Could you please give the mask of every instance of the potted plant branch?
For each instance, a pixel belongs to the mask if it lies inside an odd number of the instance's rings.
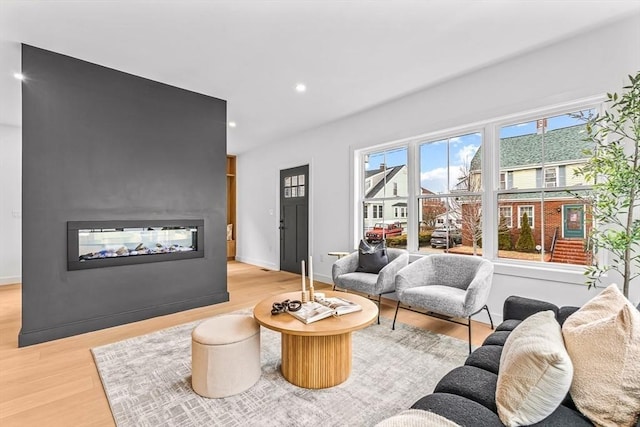
[[[581,177],[588,183],[593,183],[593,189],[589,197],[581,196],[582,200],[587,200],[594,223],[590,233],[590,245],[595,253],[599,250],[609,251],[610,257],[607,264],[600,264],[594,255],[594,263],[586,269],[587,283],[590,288],[600,281],[604,273],[614,270],[622,276],[622,292],[628,299],[630,283],[640,275],[640,71],[634,76],[629,76],[630,85],[623,87],[622,94],[607,94],[608,109],[603,113],[589,118],[586,125],[587,140],[593,143],[593,149],[586,152],[590,157],[584,166],[576,170],[575,175]]]

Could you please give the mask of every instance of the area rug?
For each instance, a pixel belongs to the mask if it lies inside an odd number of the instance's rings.
[[[396,324],[396,330],[392,332],[389,321],[381,319],[382,323],[353,333],[353,359],[351,375],[347,381],[333,388],[317,390],[302,389],[289,383],[280,374],[280,334],[263,328],[261,332],[261,350],[262,376],[256,385],[242,394],[222,399],[207,399],[196,394],[191,387],[191,331],[199,322],[192,322],[138,337],[91,349],[117,426],[372,426],[384,419],[410,407],[419,398],[431,392],[441,377],[454,367],[462,365],[468,354],[466,342],[403,324]]]

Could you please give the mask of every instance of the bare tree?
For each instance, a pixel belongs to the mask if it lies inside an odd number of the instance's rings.
[[[463,242],[470,242],[473,248],[473,254],[476,255],[481,244],[482,234],[482,207],[480,191],[481,187],[480,174],[470,170],[470,161],[460,167],[460,178],[452,192],[461,194],[453,198],[452,197],[451,208],[461,220]]]
[[[432,228],[436,227],[436,221],[439,216],[446,212],[446,206],[440,199],[436,198],[430,199],[422,199],[422,221],[425,227]],[[423,189],[423,194],[428,193],[434,194],[427,190]]]

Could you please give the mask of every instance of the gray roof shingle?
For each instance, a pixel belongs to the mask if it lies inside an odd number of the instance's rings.
[[[594,148],[591,142],[583,140],[586,136],[585,124],[547,131],[544,136],[544,160],[546,164],[557,163],[561,164],[586,158],[583,150]],[[516,169],[528,166],[534,166],[542,164],[542,135],[534,134],[524,135],[500,139],[500,170]],[[480,150],[478,150],[471,161],[470,170],[479,171],[481,167],[480,156]]]

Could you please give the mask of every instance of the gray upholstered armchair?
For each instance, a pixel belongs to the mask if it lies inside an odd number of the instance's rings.
[[[483,309],[487,311],[493,330],[493,322],[488,308],[486,304],[491,287],[494,268],[491,262],[483,258],[472,256],[445,254],[435,254],[418,259],[409,265],[396,275],[396,291],[398,298],[398,302],[394,318],[393,329],[401,303],[411,309],[420,309],[430,315],[464,325],[468,327],[469,349],[471,353],[471,317]],[[451,318],[466,318],[468,322],[462,323]]]
[[[358,251],[354,252],[349,255],[338,260],[333,264],[332,271],[332,276],[335,287],[342,289],[355,291],[378,297],[377,301],[379,310],[381,295],[394,292],[396,275],[400,270],[408,265],[409,256],[407,251],[400,249],[386,248],[389,263],[376,274],[356,271],[359,264],[359,255]],[[379,312],[378,314],[378,324],[379,322]]]

